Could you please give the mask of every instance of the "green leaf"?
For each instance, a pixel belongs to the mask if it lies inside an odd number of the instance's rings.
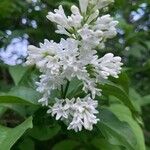
[[[137,93],[135,89],[131,88],[129,90],[129,96],[132,101],[134,105],[134,106],[139,113],[139,115],[142,111],[141,112],[140,102],[142,97],[141,97],[139,93]]]
[[[127,93],[119,86],[111,83],[108,83],[104,85],[101,85],[101,87],[103,91],[104,94],[111,95],[117,97],[119,101],[120,100],[122,102],[128,107],[133,111],[131,112],[136,112],[136,107],[135,109],[134,105],[130,99]]]
[[[5,93],[1,94],[0,95],[0,103],[10,103],[19,104],[32,105],[30,104],[38,105],[39,93],[34,90],[30,88],[24,87],[17,87],[13,88],[10,92],[3,94]]]
[[[130,87],[130,92],[129,92],[131,99],[132,99],[138,103],[140,108],[140,106],[144,106],[150,104],[150,95],[147,95],[142,97],[138,92],[131,88]]]
[[[119,104],[113,104],[115,105],[111,105],[109,109],[122,121],[123,121],[127,122],[130,126],[136,137],[137,143],[135,146],[135,150],[145,150],[145,146],[143,133],[140,126],[139,125],[132,117],[132,113],[130,111],[126,106]]]
[[[73,150],[80,144],[76,141],[70,140],[63,140],[65,141],[61,141],[61,142],[56,144],[52,149],[53,150]]]
[[[3,148],[0,150],[10,150],[10,149],[16,142],[24,133],[27,129],[32,128],[32,117],[30,117],[21,124],[18,126],[14,128],[13,129],[2,126],[0,126],[0,148]]]
[[[139,104],[141,105],[139,106],[143,106],[148,105],[150,104],[150,95],[145,95],[147,96],[144,96],[141,100]]]
[[[129,79],[126,73],[124,72],[122,72],[119,76],[119,78],[113,78],[112,81],[117,84],[121,86],[127,94],[129,91]]]
[[[146,147],[146,150],[150,150],[150,147]]]
[[[29,138],[25,138],[19,145],[18,148],[19,146],[19,150],[34,150],[35,148],[34,149],[34,144],[33,140]]]
[[[94,138],[96,139],[92,140],[91,144],[92,143],[98,150],[121,150],[119,146],[114,145],[110,144],[107,140],[103,139]]]
[[[18,85],[21,80],[29,68],[21,66],[22,65],[17,65],[19,66],[10,66],[9,68],[9,72],[11,76],[12,77],[15,84],[16,85]]]
[[[98,123],[98,127],[104,136],[109,142],[110,143],[114,145],[121,145],[125,147],[129,150],[135,150],[135,146],[137,141],[136,140],[135,136],[130,127],[127,123],[121,121],[112,113],[108,110],[106,109],[102,109],[100,112],[100,117],[99,117],[101,121]]]
[[[48,140],[52,138],[56,135],[57,135],[61,128],[59,125],[52,126],[48,126],[44,125],[45,126],[40,125],[42,126],[34,126],[34,128],[30,131],[30,135],[34,138],[38,140],[43,141]]]
[[[69,86],[67,93],[67,97],[70,98],[72,98],[73,94],[74,96],[77,95],[83,91],[81,90],[83,85],[83,83],[79,80],[76,78],[75,78],[71,80]]]
[[[0,117],[4,114],[7,109],[6,107],[2,106],[0,106]]]
[[[6,103],[8,104],[2,104],[1,102],[1,105],[5,107],[7,109],[13,110],[15,113],[20,114],[18,115],[24,118],[26,118],[26,115],[30,113],[28,112],[26,106],[24,105],[25,106],[22,105]],[[35,106],[34,105],[34,107],[35,107]]]
[[[134,101],[141,101],[142,97],[141,96],[135,89],[131,88],[130,87],[129,94],[130,98]]]

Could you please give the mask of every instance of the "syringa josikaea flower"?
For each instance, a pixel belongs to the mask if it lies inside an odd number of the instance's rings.
[[[47,69],[51,70],[51,72],[52,74],[58,72],[59,69],[61,64],[59,63],[65,60],[63,59],[67,59],[71,57],[74,57],[79,54],[78,53],[77,51],[78,49],[78,41],[77,41],[73,39],[68,38],[67,40],[61,39],[60,43],[56,43],[53,41],[44,40],[44,44],[40,43],[40,48],[33,46],[32,45],[28,47],[28,54],[29,54],[27,58],[26,64],[30,65],[34,65],[34,64],[43,72],[47,71]]]
[[[65,100],[56,99],[56,103],[51,107],[50,108],[48,111],[48,113],[51,113],[53,115],[51,116],[56,116],[56,120],[63,119],[61,120],[66,119],[68,119],[69,112],[68,108],[64,105],[65,101]]]
[[[118,23],[118,21],[114,21],[112,17],[111,18],[109,14],[105,15],[101,17],[98,17],[96,21],[94,26],[93,27],[94,30],[101,30],[99,31],[103,32],[103,37],[104,39],[111,38],[115,36],[116,36],[117,33],[116,28],[115,28]]]
[[[49,108],[48,113],[56,117],[56,120],[61,120],[68,124],[68,130],[72,129],[76,131],[81,131],[83,127],[88,130],[92,130],[94,124],[96,124],[99,120],[96,115],[98,112],[96,109],[99,103],[95,99],[96,95],[101,96],[101,89],[98,88],[98,85],[104,82],[110,76],[117,78],[121,70],[122,63],[121,62],[121,58],[110,53],[104,54],[106,55],[100,57],[97,53],[97,48],[101,49],[105,47],[105,43],[107,39],[113,38],[116,34],[116,26],[118,22],[113,20],[113,19],[109,14],[105,15],[99,16],[99,9],[103,10],[103,8],[108,6],[113,0],[79,0],[80,8],[73,5],[71,8],[71,15],[67,17],[62,6],[59,6],[59,8],[54,10],[54,12],[49,12],[47,16],[48,19],[56,24],[57,28],[56,33],[64,34],[69,38],[61,39],[59,43],[53,42],[55,41],[44,40],[44,43],[40,43],[40,47],[36,47],[31,45],[28,49],[28,55],[26,63],[28,65],[35,65],[40,70],[41,74],[38,82],[36,82],[37,87],[37,91],[43,95],[39,101],[43,106],[48,106]],[[88,95],[84,98],[72,98],[71,100],[67,98],[67,84],[75,78],[80,80],[82,85],[81,91]],[[51,94],[54,90],[58,90],[61,94],[61,98],[57,98],[54,104],[50,106],[49,99],[51,98]]]
[[[69,130],[72,129],[76,131],[81,131],[83,127],[88,130],[92,130],[93,129],[93,125],[97,123],[99,120],[96,116],[97,113],[98,115],[98,111],[96,109],[97,105],[98,107],[98,102],[95,100],[91,99],[89,95],[84,98],[81,99],[81,98],[74,99],[74,98],[70,100],[66,99],[61,100],[57,99],[56,98],[56,103],[47,111],[53,115],[51,116],[56,116],[56,120],[60,119],[65,121],[69,123],[68,127]],[[68,121],[69,119],[69,122]]]
[[[116,28],[115,28],[118,23],[117,21],[114,21],[112,17],[109,16],[111,15],[105,15],[101,17],[98,17],[94,23],[92,25],[88,24],[84,24],[84,26],[80,29],[78,31],[79,36],[82,38],[82,43],[88,45],[88,47],[95,48],[96,46],[101,47],[106,40],[114,37],[117,33]]]
[[[100,79],[108,79],[108,76],[112,76],[113,77],[118,78],[118,75],[120,72],[122,64],[121,62],[121,58],[117,56],[118,57],[113,57],[115,56],[111,53],[109,53],[103,56],[103,57],[93,61],[92,59],[91,65],[92,64],[97,75],[97,77],[100,77]]]
[[[57,24],[58,31],[57,29],[56,32],[56,33],[65,34],[69,36],[72,35],[68,32],[71,32],[73,30],[81,27],[81,25],[83,17],[80,13],[80,12],[79,8],[74,5],[71,8],[72,15],[67,17],[65,14],[63,7],[60,4],[59,8],[54,10],[54,13],[50,12],[48,13],[47,18],[51,21]]]
[[[97,16],[99,16],[99,12],[98,8],[90,9],[91,14],[85,13],[88,8],[88,7],[95,6],[101,6],[101,8],[102,8],[108,5],[113,1],[111,0],[80,0],[80,6],[81,12],[85,12],[82,14],[77,6],[72,6],[71,9],[72,15],[67,17],[62,6],[59,6],[59,8],[54,10],[54,13],[50,12],[48,13],[47,18],[51,21],[57,24],[57,28],[56,32],[60,34],[64,34],[72,38],[78,39],[76,38],[81,37],[83,41],[81,42],[88,45],[89,47],[94,48],[98,46],[100,47],[98,48],[104,48],[104,42],[108,39],[114,37],[117,33],[115,28],[118,23],[118,22],[113,20],[113,18],[108,15],[104,15],[100,17]]]
[[[115,1],[113,0],[79,0],[80,8],[81,8],[81,12],[85,14],[87,11],[88,7],[92,8],[94,10],[92,11],[99,9],[101,9],[106,7],[111,3]]]

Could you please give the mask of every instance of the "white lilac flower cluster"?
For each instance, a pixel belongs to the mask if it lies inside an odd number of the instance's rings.
[[[86,97],[82,99],[78,98],[76,99],[74,98],[70,100],[68,99],[63,100],[65,99],[59,100],[61,99],[56,99],[56,103],[48,110],[48,113],[51,113],[53,117],[54,116],[56,115],[56,120],[60,120],[58,119],[70,121],[69,124],[68,129],[73,129],[77,132],[82,130],[82,125],[85,129],[90,130],[94,129],[93,128],[93,124],[96,124],[98,120],[100,119],[96,118],[95,114],[99,113],[98,112],[96,109],[97,105],[98,107],[98,102],[93,100],[88,94]]]
[[[92,130],[94,124],[96,124],[99,120],[96,115],[98,112],[96,109],[98,105],[98,101],[94,100],[96,95],[101,95],[101,90],[96,86],[101,83],[105,80],[110,76],[117,77],[120,72],[122,63],[120,57],[115,57],[112,53],[108,53],[99,59],[96,49],[101,49],[105,47],[105,43],[107,39],[114,37],[116,34],[116,26],[118,22],[113,20],[113,19],[109,14],[99,17],[99,10],[101,10],[110,4],[113,0],[79,0],[80,8],[76,6],[71,7],[72,16],[66,16],[63,7],[61,6],[53,12],[49,12],[47,16],[48,19],[53,22],[56,23],[57,27],[56,33],[63,34],[69,37],[65,39],[61,39],[59,43],[52,41],[45,40],[43,44],[40,42],[40,48],[33,46],[32,45],[28,47],[28,55],[26,65],[36,65],[39,69],[41,73],[40,80],[37,84],[37,90],[44,95],[39,101],[43,106],[48,106],[49,108],[48,112],[53,116],[56,116],[56,120],[60,119],[68,123],[68,129],[73,129],[76,131],[81,131],[83,127],[88,130]],[[83,85],[83,91],[89,95],[84,98],[74,98],[70,100],[66,98],[66,95],[61,99],[56,98],[54,105],[49,105],[49,99],[53,90],[61,90],[63,86],[65,87],[67,83],[71,81],[73,78],[77,78],[78,80],[82,81]]]

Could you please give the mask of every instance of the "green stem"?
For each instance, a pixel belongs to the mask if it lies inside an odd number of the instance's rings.
[[[61,86],[61,97],[63,98],[64,97],[63,86],[62,84]]]
[[[67,80],[66,88],[65,89],[64,93],[63,98],[66,98],[66,95],[69,87],[70,81]]]

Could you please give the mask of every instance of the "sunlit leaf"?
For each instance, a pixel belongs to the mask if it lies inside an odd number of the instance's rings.
[[[108,83],[102,86],[101,87],[103,91],[104,94],[111,95],[117,97],[118,99],[119,100],[132,110],[134,112],[136,112],[136,107],[135,109],[134,105],[130,99],[127,93],[119,86],[111,83]]]
[[[97,125],[100,130],[104,136],[111,144],[116,145],[121,145],[125,147],[129,150],[135,150],[135,146],[137,143],[136,138],[133,132],[128,124],[119,120],[113,113],[106,109],[102,109],[100,112],[99,118],[102,120]]]
[[[0,148],[2,148],[4,150],[10,150],[10,149],[14,144],[24,133],[27,129],[32,128],[32,117],[30,117],[21,124],[18,126],[14,128],[9,128],[2,126],[0,126]]]
[[[1,94],[0,97],[0,103],[8,103],[23,104],[28,104],[26,105],[32,104],[36,105],[38,104],[39,94],[40,93],[38,93],[34,90],[30,88],[24,87],[16,87],[14,88],[10,91],[11,92]]]
[[[111,105],[109,109],[122,121],[123,121],[127,122],[130,126],[136,137],[137,143],[134,147],[135,147],[135,150],[145,150],[145,146],[143,133],[141,128],[137,122],[132,118],[132,114],[128,108],[126,106],[118,104],[113,104],[115,105]]]
[[[15,85],[18,85],[21,80],[27,71],[29,69],[26,67],[24,67],[20,65],[19,66],[15,66],[9,67],[9,72],[14,81]]]

